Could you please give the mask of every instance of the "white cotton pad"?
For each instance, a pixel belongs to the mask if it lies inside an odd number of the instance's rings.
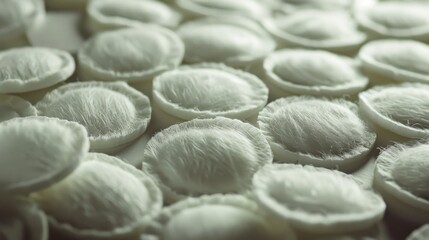
[[[195,18],[204,16],[213,17],[236,16],[240,16],[249,17],[253,19],[261,19],[265,17],[269,16],[270,12],[269,8],[263,3],[265,1],[251,0],[232,1],[228,0],[177,0],[176,3],[179,8],[185,13],[185,17],[190,18]]]
[[[75,65],[73,57],[67,52],[60,50],[38,47],[26,47],[22,48],[15,48],[0,52],[0,65],[2,66],[0,69],[0,94],[5,93],[24,93],[49,87],[66,80],[72,75],[75,69]]]
[[[425,240],[429,238],[429,224],[426,224],[415,230],[408,236],[406,240]]]
[[[369,228],[382,220],[386,205],[378,194],[364,187],[351,176],[338,171],[315,167],[290,164],[275,164],[264,166],[255,176],[253,180],[254,192],[257,200],[262,208],[281,219],[300,231],[304,232],[323,233],[339,233],[350,232]]]
[[[0,95],[0,122],[1,122],[15,118],[20,117],[35,116],[37,115],[37,111],[35,107],[30,103],[21,98],[15,96],[9,95]]]
[[[174,28],[178,25],[182,18],[180,13],[169,6],[162,2],[150,0],[151,1],[143,1],[127,0],[123,1],[111,0],[96,0],[90,2],[86,10],[87,12],[87,28],[91,33],[95,33],[120,28],[138,26],[143,23],[150,23],[170,28]]]
[[[270,144],[274,155],[274,159],[279,162],[307,164],[321,167],[332,168],[348,172],[356,170],[366,162],[369,154],[376,140],[376,135],[373,130],[363,120],[358,113],[358,108],[354,103],[341,99],[333,100],[304,96],[299,97],[294,97],[282,98],[268,104],[260,113],[258,119],[258,125]]]
[[[358,30],[357,25],[349,13],[341,11],[302,10],[289,15],[282,15],[267,19],[263,23],[267,30],[276,37],[281,44],[286,47],[298,47],[327,50],[345,54],[351,54],[355,52],[366,39],[366,35]]]
[[[383,196],[388,206],[395,215],[399,216],[403,219],[412,222],[421,224],[429,221],[429,163],[427,160],[429,156],[429,144],[426,142],[416,142],[418,143],[396,144],[388,148],[383,150],[377,159],[375,173],[374,186]]]
[[[48,223],[45,214],[37,207],[35,203],[19,198],[6,198],[8,197],[0,199],[0,238],[3,240],[48,240]]]
[[[362,63],[364,69],[375,84],[380,83],[414,82],[429,83],[429,46],[419,42],[408,40],[377,40],[367,44],[359,51],[359,57]]]
[[[184,61],[187,63],[218,62],[234,67],[244,68],[256,62],[264,57],[275,49],[275,43],[265,30],[256,23],[244,18],[229,16],[230,17],[212,18],[205,18],[192,21],[186,23],[179,28],[177,32],[184,42],[186,51]]]
[[[89,149],[89,142],[85,128],[79,124],[63,120],[44,117],[27,117],[25,118],[16,118],[0,123],[0,137],[1,141],[0,148],[0,166],[0,195],[9,195],[26,194],[47,187],[69,175],[78,165]]]
[[[268,90],[261,80],[254,75],[219,64],[200,64],[180,68],[166,72],[155,78],[153,86],[153,96],[154,102],[163,112],[183,120],[179,122],[196,118],[209,118],[221,116],[245,120],[257,115],[262,108],[266,105],[268,97]]]
[[[30,44],[27,37],[27,33],[38,27],[43,22],[45,15],[44,5],[43,0],[28,0],[22,1],[0,0],[0,50],[3,49],[18,47],[23,46],[27,46]]]
[[[90,153],[75,171],[62,181],[46,189],[31,195],[31,197],[46,213],[53,229],[63,236],[70,236],[74,239],[134,239],[145,227],[150,215],[158,212],[162,206],[162,198],[160,190],[150,178],[142,172],[114,157],[96,153]]]
[[[410,83],[406,83],[398,85],[390,85],[375,87],[359,94],[359,105],[361,110],[368,119],[375,124],[379,139],[379,145],[387,145],[394,141],[404,141],[412,139],[422,139],[429,136],[429,86],[424,84]]]
[[[351,96],[355,96],[367,86],[368,80],[361,70],[358,62],[353,59],[324,51],[316,50],[293,50],[289,49],[275,52],[269,55],[264,61],[265,80],[270,88],[271,99],[274,99],[291,95],[307,95],[331,97]]]
[[[327,10],[344,10],[346,11],[352,8],[354,1],[352,0],[322,0],[324,1],[316,0],[280,0],[280,5],[279,3],[278,9],[282,12],[289,14],[291,13],[308,9]]]
[[[190,198],[177,203],[166,208],[154,218],[152,225],[154,225],[156,230],[146,233],[141,236],[140,240],[199,240],[203,239],[208,240],[247,240],[251,239],[258,240],[278,240],[283,239],[294,240],[296,237],[290,228],[285,224],[280,225],[267,217],[258,207],[256,203],[242,196],[236,195],[214,195],[212,196],[205,196],[198,198]]]
[[[153,25],[143,25],[139,28],[131,28],[116,30],[98,34],[86,42],[84,46],[78,52],[79,71],[80,79],[85,80],[114,81],[121,80],[129,82],[146,82],[151,81],[153,77],[162,72],[176,67],[181,63],[184,53],[184,47],[183,43],[175,33],[165,28]]]
[[[143,170],[154,177],[162,189],[166,202],[171,203],[189,196],[197,196],[207,194],[245,192],[249,187],[254,173],[264,165],[272,162],[272,154],[267,141],[259,130],[249,124],[236,120],[219,117],[212,119],[198,119],[172,126],[156,134],[147,144],[143,156]]]
[[[370,35],[376,38],[405,38],[425,41],[429,41],[429,15],[427,14],[429,10],[429,3],[422,1],[390,1],[378,2],[374,1],[374,4],[370,4],[366,7],[362,8],[355,12],[356,19],[362,28]]]
[[[77,82],[65,85],[49,93],[40,101],[36,105],[40,115],[59,118],[80,123],[85,126],[88,132],[92,151],[113,153],[126,146],[145,132],[149,123],[151,116],[151,108],[149,99],[144,95],[123,82]]]

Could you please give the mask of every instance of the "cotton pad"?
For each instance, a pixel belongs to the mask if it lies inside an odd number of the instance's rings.
[[[74,239],[134,239],[145,228],[149,215],[158,213],[162,206],[162,198],[160,190],[148,176],[131,166],[114,157],[96,153],[90,153],[75,171],[67,178],[51,187],[31,195],[31,198],[48,214],[50,226],[62,236],[68,236]]]
[[[307,95],[331,97],[355,96],[367,86],[368,80],[361,70],[358,62],[353,59],[324,51],[316,50],[293,50],[289,49],[275,52],[270,54],[264,61],[265,80],[270,89],[270,98],[275,99],[292,95]]]
[[[129,86],[123,82],[77,82],[65,85],[47,94],[42,100],[37,103],[36,107],[39,111],[39,115],[64,119],[71,121],[77,122],[85,126],[88,132],[92,151],[112,153],[122,149],[145,132],[149,123],[151,116],[151,108],[149,99],[143,94]]]
[[[87,133],[84,127],[76,123],[52,118],[42,117],[28,117],[24,118],[16,118],[6,121],[0,123],[0,137],[1,141],[0,148],[0,166],[0,196],[10,195],[27,194],[47,187],[55,183],[69,175],[78,165],[89,149],[89,142]]]
[[[0,69],[0,94],[9,93],[20,93],[29,92],[46,88],[67,80],[73,73],[75,69],[75,63],[73,57],[68,52],[60,50],[40,47],[24,47],[22,48],[15,48],[0,52],[0,65],[2,66]]]
[[[383,146],[391,144],[393,142],[403,142],[412,139],[423,139],[429,136],[429,86],[424,84],[410,83],[403,83],[405,84],[390,85],[375,87],[359,94],[359,104],[361,111],[375,126],[378,137],[378,145]]]
[[[358,113],[358,106],[351,102],[341,99],[331,100],[306,96],[294,97],[282,98],[268,104],[260,113],[258,119],[259,127],[269,142],[273,151],[274,157],[277,162],[307,164],[322,167],[337,169],[347,172],[355,171],[367,161],[376,139],[376,135],[374,131],[361,117]]]
[[[219,62],[234,67],[243,68],[247,67],[262,59],[269,53],[273,51],[275,47],[275,43],[265,30],[256,23],[244,18],[229,16],[230,17],[212,18],[204,18],[188,22],[181,26],[177,31],[178,34],[182,39],[185,45],[185,52],[184,63]]]
[[[365,188],[351,176],[338,171],[321,168],[291,164],[274,164],[266,166],[257,172],[253,180],[254,192],[257,200],[262,208],[286,222],[296,229],[303,232],[324,233],[339,233],[350,232],[369,228],[382,220],[385,209],[385,204],[380,196],[371,190]]]
[[[203,239],[210,240],[246,240],[250,239],[259,240],[275,240],[286,239],[294,240],[296,238],[292,230],[286,225],[280,225],[273,222],[259,209],[256,203],[242,196],[236,195],[215,195],[211,196],[205,196],[198,198],[190,198],[177,203],[166,208],[159,214],[153,218],[154,229],[152,233],[149,232],[141,236],[140,240],[147,240],[151,239],[162,240],[199,240]]]
[[[143,23],[150,23],[170,28],[176,27],[180,22],[182,17],[180,13],[162,2],[156,1],[141,1],[127,0],[119,2],[115,0],[99,0],[97,1],[91,1],[86,9],[88,17],[87,22],[87,27],[90,33],[95,33],[120,28],[138,26]]]
[[[328,50],[343,54],[352,54],[357,51],[360,46],[366,39],[366,35],[358,30],[357,25],[349,13],[342,11],[301,10],[289,15],[274,16],[263,21],[263,23],[267,30],[276,37],[281,45],[285,47],[297,47]]]
[[[429,163],[427,160],[429,156],[429,144],[426,142],[412,142],[405,144],[396,144],[383,150],[377,159],[375,171],[374,186],[382,195],[392,213],[402,218],[411,222],[421,224],[429,221],[429,173],[428,175]]]
[[[422,43],[410,40],[377,40],[364,45],[359,53],[359,57],[362,62],[363,68],[370,78],[373,84],[381,84],[403,82],[414,82],[429,83],[429,46]]]
[[[160,127],[164,128],[177,123],[198,118],[209,118],[220,116],[239,119],[243,120],[256,118],[260,110],[266,105],[268,97],[268,90],[261,80],[255,76],[246,72],[228,67],[222,64],[198,64],[196,65],[186,66],[163,73],[155,78],[153,86],[153,96],[155,107],[160,110],[154,113],[154,123],[159,123]],[[162,121],[167,123],[162,125]]]
[[[14,118],[20,117],[35,116],[37,115],[37,111],[35,107],[30,103],[21,98],[15,96],[9,95],[0,95],[0,122],[1,122]]]
[[[196,119],[172,126],[156,134],[147,144],[143,156],[143,170],[153,176],[160,186],[167,203],[171,203],[189,196],[196,196],[208,194],[244,192],[249,189],[253,174],[264,165],[272,162],[272,155],[268,143],[258,129],[249,124],[236,120],[219,117],[212,119]]]
[[[325,0],[321,1],[317,0],[280,0],[279,8],[282,12],[289,13],[289,14],[295,12],[308,9],[325,10],[350,10],[355,2],[352,0]]]

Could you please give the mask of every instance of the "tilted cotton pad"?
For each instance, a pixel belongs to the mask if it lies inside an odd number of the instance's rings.
[[[280,162],[306,164],[322,167],[337,169],[342,171],[349,172],[356,170],[368,160],[368,156],[376,140],[376,135],[374,131],[361,117],[358,112],[358,106],[351,102],[340,99],[332,100],[306,96],[294,97],[282,98],[268,104],[260,113],[258,117],[258,123],[261,130],[269,142],[273,151],[275,160]]]
[[[253,182],[254,191],[257,200],[262,208],[303,232],[326,233],[339,233],[350,232],[369,228],[382,220],[386,206],[381,197],[371,190],[364,187],[351,176],[338,171],[321,168],[291,164],[275,164],[266,166],[256,173]]]
[[[0,95],[0,122],[12,119],[13,118],[20,117],[35,116],[37,115],[37,111],[35,107],[30,103],[18,97],[10,95]]]
[[[91,144],[91,150],[103,152],[114,152],[124,147],[141,135],[145,132],[149,123],[151,116],[151,108],[149,99],[143,94],[132,88],[123,82],[78,82],[65,85],[47,94],[42,100],[37,103],[36,107],[39,111],[39,115],[59,118],[77,122],[85,126],[88,132]]]
[[[48,216],[51,227],[62,236],[68,236],[74,239],[134,239],[146,228],[149,216],[161,210],[162,204],[162,194],[151,178],[142,172],[114,157],[97,153],[90,153],[73,173],[62,181],[46,189],[31,195],[31,199],[37,202]]]
[[[78,165],[89,149],[89,140],[85,128],[79,124],[63,120],[44,117],[28,117],[24,118],[16,118],[0,123],[0,137],[1,141],[0,148],[0,162],[2,167],[0,169],[0,195],[8,195],[27,194],[47,187],[64,178],[72,172]]]
[[[243,192],[249,189],[253,174],[264,165],[272,162],[272,154],[267,142],[258,129],[246,123],[236,120],[220,117],[212,119],[196,119],[170,127],[156,134],[147,144],[143,156],[143,170],[154,177],[162,189],[166,202],[171,203],[189,196],[197,196],[207,194]]]
[[[0,52],[0,65],[2,66],[0,69],[0,93],[20,93],[33,91],[49,87],[66,80],[72,75],[75,69],[75,63],[73,57],[68,52],[60,50],[40,47],[25,47],[21,48],[15,48]]]
[[[392,213],[408,221],[420,224],[427,222],[429,219],[429,176],[428,172],[429,168],[429,164],[427,160],[429,156],[429,144],[426,142],[413,142],[405,144],[396,144],[388,148],[384,149],[378,157],[376,163],[374,185],[377,190],[382,194]]]
[[[217,240],[221,239],[226,240],[278,240],[283,239],[294,240],[296,238],[292,230],[286,224],[279,224],[266,216],[258,207],[256,203],[242,196],[236,195],[213,195],[187,199],[165,208],[161,213],[154,217],[152,225],[154,225],[156,230],[142,235],[140,240],[147,240],[151,239],[162,240]]]

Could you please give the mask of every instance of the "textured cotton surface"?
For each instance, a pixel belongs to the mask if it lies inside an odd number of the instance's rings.
[[[67,176],[79,163],[84,154],[88,151],[89,145],[87,133],[83,127],[77,124],[65,121],[40,117],[31,117],[29,118],[18,118],[0,123],[0,139],[2,139],[0,146],[0,153],[3,156],[0,161],[2,166],[0,170],[0,194],[5,193],[26,193],[40,189],[49,186],[54,182]]]
[[[21,98],[15,96],[9,95],[0,95],[0,122],[19,117],[35,116],[37,115],[37,111],[33,105],[29,102]]]
[[[260,170],[255,176],[253,181],[255,193],[260,204],[273,213],[287,220],[295,227],[311,232],[340,232],[346,229],[364,229],[364,226],[369,226],[381,219],[385,209],[385,205],[381,197],[373,192],[366,189],[358,182],[351,177],[341,172],[308,166],[295,165],[289,164],[277,164],[273,165],[268,165]],[[344,229],[337,228],[341,225]]]
[[[82,163],[69,177],[47,189],[37,193],[35,198],[38,203],[46,213],[53,217],[59,222],[67,223],[79,229],[93,229],[109,231],[115,228],[124,227],[136,221],[149,212],[150,200],[148,191],[143,183],[135,176],[117,167],[110,164],[97,161],[88,161]]]
[[[250,74],[221,65],[213,64],[203,64],[192,67],[186,67],[173,71],[167,72],[154,80],[154,98],[156,103],[169,114],[176,115],[182,118],[189,119],[197,117],[223,116],[234,117],[244,119],[256,114],[266,104],[268,96],[268,90],[262,82],[256,77]]]
[[[165,195],[174,199],[180,198],[180,195],[194,195],[235,192],[239,192],[248,188],[253,175],[259,168],[273,160],[268,144],[259,131],[250,125],[237,120],[222,118],[203,120],[194,120],[173,126],[157,134],[151,139],[146,147],[144,154],[143,170],[149,172],[157,178],[161,185]]]
[[[429,26],[429,16],[427,15],[428,5],[405,2],[397,2],[385,2],[376,4],[376,5],[368,10],[368,16],[374,23],[379,24],[387,28],[396,29],[402,29],[417,28],[423,26]]]
[[[371,147],[375,139],[374,134],[357,114],[357,106],[344,100],[334,100],[320,99],[308,97],[291,97],[277,100],[269,104],[260,114],[258,120],[260,128],[268,138],[271,144],[279,144],[285,149],[289,151],[302,153],[328,159],[355,153]]]

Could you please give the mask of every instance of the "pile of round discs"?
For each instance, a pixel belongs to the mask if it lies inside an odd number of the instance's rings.
[[[333,239],[420,240],[429,238],[429,0],[162,0],[0,0],[0,239],[11,240],[266,240]],[[30,36],[48,23],[51,14],[73,14],[80,17],[80,35],[85,41],[75,52],[36,44]]]

